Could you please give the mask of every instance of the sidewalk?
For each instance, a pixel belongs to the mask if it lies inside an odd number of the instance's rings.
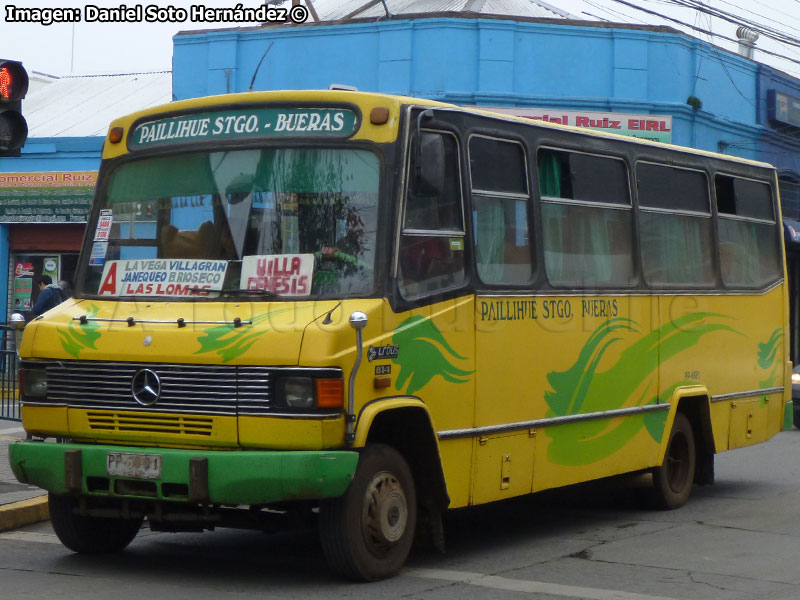
[[[19,483],[14,476],[11,470],[8,459],[8,445],[14,441],[26,437],[20,422],[0,420],[0,531],[12,529],[49,518],[46,492],[38,488]]]

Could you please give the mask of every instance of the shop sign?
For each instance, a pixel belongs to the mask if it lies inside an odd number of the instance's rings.
[[[65,172],[56,171],[52,172],[20,172],[0,173],[0,223],[86,223],[97,179],[97,171],[73,171]]]
[[[29,277],[15,277],[13,291],[14,310],[27,310],[31,308],[32,288],[33,279]]]
[[[34,277],[34,267],[33,263],[29,262],[17,262],[15,266],[15,277]]]
[[[42,265],[42,275],[49,275],[55,283],[58,279],[59,264],[60,258],[59,256],[53,256],[49,257],[44,257]]]
[[[772,89],[767,91],[767,102],[768,118],[773,121],[791,125],[795,127],[800,127],[800,98]]]
[[[661,115],[619,113],[611,112],[577,111],[557,109],[536,108],[482,107],[475,108],[549,122],[578,127],[583,127],[658,142],[671,143],[672,125],[672,117]]]
[[[189,142],[216,141],[226,139],[257,138],[298,136],[309,137],[314,136],[347,137],[356,131],[356,114],[349,109],[313,108],[240,108],[225,111],[203,112],[158,119],[138,124],[128,139],[130,149],[138,149]]]

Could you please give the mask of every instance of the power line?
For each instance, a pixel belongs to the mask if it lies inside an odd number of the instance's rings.
[[[626,15],[622,13],[592,2],[589,0],[582,0],[587,4],[593,7],[606,12],[612,16],[616,16],[616,18],[622,18],[628,22],[632,19],[637,21],[640,23],[646,23],[642,20],[637,18],[630,15]]]
[[[586,15],[593,18],[603,22],[610,22],[609,20],[604,17],[602,17],[586,11],[581,11],[581,14]]]
[[[740,15],[707,5],[701,0],[667,0],[670,4],[691,10],[708,15],[709,21],[713,17],[741,26],[747,27],[783,46],[784,54],[771,52],[759,47],[759,51],[772,55],[791,62],[796,62],[785,54],[786,51],[796,56],[800,56],[800,39],[794,37],[783,31],[767,26],[760,22],[745,18]],[[718,0],[723,3],[747,10],[726,0]],[[765,15],[754,13],[759,17],[771,21],[776,22]]]
[[[611,0],[615,2],[669,21],[698,32],[734,43],[738,43],[740,41],[720,34],[713,33],[712,31],[698,27],[680,20],[649,9],[638,6],[625,0]],[[800,60],[794,59],[782,54],[759,48],[759,51],[765,54],[786,60],[794,63],[800,65]],[[799,3],[800,0],[794,0]]]
[[[765,36],[780,42],[800,47],[800,40],[781,31],[760,23],[728,12],[721,9],[714,8],[697,0],[670,0],[671,4],[701,12],[739,26],[744,25],[759,32]]]
[[[755,12],[746,8],[725,0],[719,0],[719,2],[729,5],[749,13],[763,18],[774,23],[784,24],[777,20]],[[755,0],[750,0],[755,4],[757,4],[789,18],[800,21],[800,19],[795,15],[781,11],[775,8],[768,7],[764,4]]]

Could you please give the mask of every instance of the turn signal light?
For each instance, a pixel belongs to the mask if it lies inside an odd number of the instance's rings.
[[[123,127],[113,127],[110,131],[108,136],[109,142],[114,144],[118,143],[122,140],[123,134]]]
[[[316,379],[317,406],[321,408],[333,408],[343,406],[344,390],[344,383],[343,379],[326,378]]]
[[[370,123],[374,125],[382,125],[386,123],[389,119],[390,112],[387,107],[373,107],[370,113]]]

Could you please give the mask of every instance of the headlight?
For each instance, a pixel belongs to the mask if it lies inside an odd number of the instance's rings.
[[[279,379],[277,382],[276,398],[279,405],[285,406],[291,408],[302,409],[313,408],[315,404],[313,379],[309,377],[285,377]]]
[[[791,383],[794,384],[800,384],[800,373],[795,373],[793,372],[791,376]]]
[[[26,369],[19,370],[20,386],[23,396],[28,397],[36,397],[41,398],[46,397],[47,391],[47,374],[46,369]]]

